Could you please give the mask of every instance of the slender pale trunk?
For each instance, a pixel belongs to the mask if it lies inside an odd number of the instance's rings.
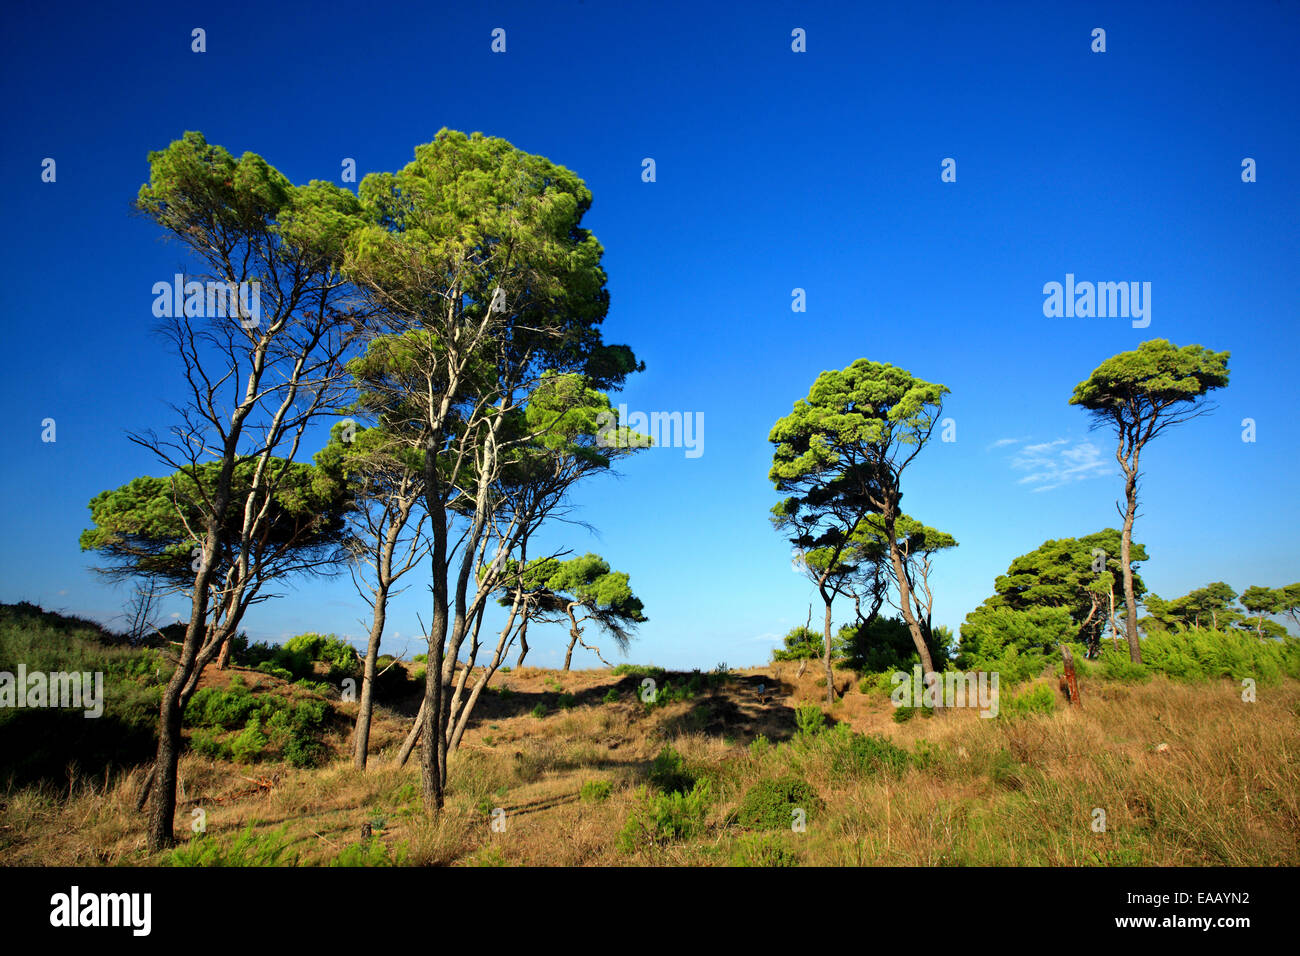
[[[422,737],[425,711],[427,706],[426,702],[422,700],[414,722],[398,753],[395,763],[398,767],[404,766],[415,747]]]
[[[1135,452],[1132,470],[1126,469],[1126,507],[1122,529],[1120,561],[1123,579],[1126,614],[1126,635],[1132,662],[1141,664],[1141,653],[1137,623],[1137,612],[1132,569],[1130,563],[1132,532],[1137,506],[1137,457]]]
[[[472,689],[469,697],[456,719],[449,746],[452,751],[457,750],[475,706],[482,692],[505,658],[510,643],[509,636],[514,627],[514,623],[519,611],[518,595],[512,605],[511,613],[506,624],[499,635],[498,642],[491,660]]]
[[[528,619],[526,616],[521,627],[519,636],[521,648],[516,664],[516,668],[522,667],[529,647],[526,641],[526,634],[528,623]]]
[[[825,606],[824,623],[824,637],[823,660],[827,689],[827,705],[833,705],[836,698],[834,684],[834,678],[831,660],[832,632],[832,600],[823,590],[822,594]]]
[[[369,736],[373,711],[373,691],[379,650],[386,619],[387,586],[382,584],[375,590],[373,620],[368,642],[364,666],[359,708],[354,736],[354,766],[358,769],[365,770],[367,763]]]
[[[912,594],[896,535],[896,509],[888,505],[884,514],[884,526],[889,545],[891,562],[899,590],[899,602],[900,610],[908,626],[921,661],[924,678],[928,686],[937,679],[931,654],[920,624],[912,610]],[[942,706],[942,698],[937,698],[936,708]]]
[[[567,671],[570,669],[571,659],[574,648],[581,637],[581,631],[573,611],[575,605],[571,604],[565,608],[571,623],[571,627],[570,634],[571,638],[567,648],[562,670]]]

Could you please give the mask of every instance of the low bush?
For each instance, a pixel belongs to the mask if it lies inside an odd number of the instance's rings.
[[[673,746],[669,745],[663,748],[653,761],[649,775],[650,781],[665,792],[684,792],[690,790],[696,782],[696,776],[688,770],[684,757]]]
[[[759,833],[742,836],[734,845],[728,864],[734,867],[791,867],[799,865],[799,854],[789,847],[781,837],[773,833]]]
[[[1247,631],[1235,630],[1195,629],[1151,632],[1141,643],[1143,664],[1150,670],[1180,680],[1236,679],[1251,678],[1263,683],[1270,683],[1284,676],[1300,677],[1300,640],[1289,637],[1279,640],[1260,637]]]
[[[294,699],[272,693],[254,694],[236,674],[227,688],[205,687],[191,697],[185,712],[185,721],[192,729],[190,744],[195,751],[211,757],[229,757],[240,763],[249,763],[277,755],[297,768],[318,766],[329,753],[319,739],[329,714],[329,707],[325,701],[310,699]],[[219,735],[242,728],[235,738],[223,742]]]
[[[663,668],[645,665],[621,664],[613,667],[611,673],[616,676],[651,677],[658,681],[662,679],[666,673]]]
[[[802,811],[805,820],[810,820],[825,804],[812,786],[796,777],[787,776],[776,779],[759,781],[749,788],[736,811],[735,817],[738,824],[749,829],[764,830],[790,829],[797,816],[796,811]]]
[[[636,804],[628,816],[618,838],[618,848],[625,853],[633,853],[639,850],[656,848],[695,837],[704,830],[711,797],[711,789],[707,780],[698,780],[689,792],[654,793],[643,787],[638,790]]]
[[[839,776],[866,776],[884,773],[895,775],[901,774],[907,767],[910,759],[908,752],[881,735],[875,734],[866,735],[855,732],[846,724],[838,724],[822,737],[821,744],[830,751],[832,774]]]
[[[580,799],[587,803],[601,802],[609,798],[612,792],[612,785],[609,781],[601,780],[589,780],[582,784],[580,790]]]
[[[1011,719],[1038,714],[1050,714],[1056,709],[1056,695],[1051,686],[1046,684],[1037,684],[1016,695],[1000,702],[998,717]]]
[[[1102,651],[1099,670],[1104,679],[1129,683],[1143,683],[1149,681],[1152,675],[1150,669],[1142,664],[1131,662],[1128,650],[1119,651],[1112,648],[1108,648]]]
[[[252,763],[260,759],[269,741],[265,734],[261,731],[260,720],[256,717],[252,717],[248,722],[245,728],[230,744],[231,753],[235,762],[243,764]]]
[[[329,862],[329,867],[390,867],[404,865],[407,855],[407,849],[405,845],[398,847],[395,853],[390,851],[389,847],[377,838],[372,837],[347,847]]]
[[[822,732],[825,727],[826,717],[819,705],[805,705],[797,707],[795,712],[796,724],[799,734],[807,736],[814,736]]]
[[[160,861],[161,866],[188,867],[225,867],[292,866],[297,864],[297,855],[289,853],[287,832],[285,828],[259,836],[253,833],[254,821],[232,841],[228,843],[207,834],[197,835],[188,842],[165,854]]]

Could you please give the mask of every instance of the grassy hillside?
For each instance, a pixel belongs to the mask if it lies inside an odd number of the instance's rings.
[[[33,780],[14,775],[8,759],[0,783],[0,864],[243,864],[670,865],[1296,865],[1300,858],[1300,682],[1285,676],[1260,686],[1256,703],[1244,703],[1239,680],[1181,681],[1141,673],[1114,680],[1096,666],[1081,681],[1083,708],[1066,705],[1053,675],[1002,692],[1002,715],[992,720],[965,709],[933,716],[895,711],[885,692],[849,673],[836,674],[845,698],[826,709],[815,672],[791,662],[736,672],[677,674],[639,668],[564,673],[531,668],[498,674],[450,768],[447,811],[431,823],[420,806],[418,766],[391,765],[418,698],[397,692],[377,714],[370,771],[359,774],[347,760],[348,729],[355,707],[314,686],[244,667],[211,677],[183,759],[176,828],[183,833],[199,808],[208,831],[169,853],[146,856],[134,796],[143,768],[84,758],[97,771]],[[142,658],[154,652],[99,647],[95,633],[71,633],[59,644],[47,619],[24,646],[6,628],[4,648]],[[656,679],[659,697],[651,706],[638,695],[644,677]],[[20,716],[33,723],[53,716],[45,710]]]

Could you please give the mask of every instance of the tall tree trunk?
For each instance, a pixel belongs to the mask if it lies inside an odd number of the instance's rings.
[[[824,626],[824,651],[823,660],[827,686],[827,705],[833,705],[836,699],[835,692],[833,671],[831,662],[832,630],[832,602],[823,595],[825,605]]]
[[[1126,498],[1127,502],[1122,531],[1120,561],[1123,579],[1126,611],[1126,635],[1129,646],[1132,663],[1141,663],[1141,653],[1138,632],[1136,603],[1133,581],[1133,574],[1130,562],[1132,530],[1137,506],[1137,462],[1135,453],[1132,470],[1126,472]]]
[[[149,813],[146,828],[146,844],[149,852],[158,852],[175,844],[173,829],[183,709],[184,690],[194,668],[201,635],[206,633],[208,592],[217,550],[217,530],[214,522],[207,534],[192,596],[192,609],[179,660],[162,694],[157,744],[150,795]],[[229,501],[230,467],[223,467],[214,502],[214,513],[224,514]]]
[[[378,654],[386,619],[387,589],[382,584],[376,590],[372,626],[365,658],[358,716],[354,736],[354,767],[364,770],[367,764],[369,736],[373,710],[373,691]]]
[[[158,742],[153,771],[146,836],[149,852],[157,852],[175,844],[173,821],[175,808],[181,726],[181,712],[178,698],[181,684],[175,672],[163,694],[160,717]]]
[[[448,624],[448,608],[447,514],[441,497],[443,489],[437,473],[436,449],[438,442],[431,441],[426,451],[425,472],[427,510],[430,518],[433,541],[430,558],[431,564],[433,604],[431,626],[428,642],[424,704],[422,708],[422,795],[426,809],[436,813],[440,812],[444,801],[442,757],[445,753],[445,739],[443,733],[443,654]]]
[[[896,509],[887,507],[884,517],[885,532],[888,540],[891,562],[900,592],[899,597],[900,610],[908,626],[921,661],[924,678],[928,686],[936,679],[934,670],[933,659],[921,628],[912,610],[912,594],[896,538]],[[937,706],[942,707],[942,700],[939,699]]]

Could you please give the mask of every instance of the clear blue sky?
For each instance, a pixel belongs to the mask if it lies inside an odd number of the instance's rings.
[[[549,543],[599,551],[629,574],[650,615],[629,656],[673,667],[759,664],[814,598],[770,524],[769,429],[821,372],[866,356],[948,385],[957,441],[929,446],[905,479],[906,510],[956,535],[962,546],[938,568],[936,620],[956,628],[1013,558],[1049,539],[1114,527],[1120,486],[1109,440],[1066,403],[1073,387],[1106,357],[1155,337],[1231,350],[1232,381],[1216,414],[1170,433],[1149,449],[1137,537],[1149,550],[1145,581],[1167,598],[1214,580],[1274,586],[1298,580],[1294,376],[1300,256],[1299,6],[1292,0],[1226,4],[753,4],[613,4],[586,2],[508,4],[259,4],[19,5],[7,15],[3,54],[5,344],[11,358],[0,386],[4,465],[0,475],[0,597],[110,619],[127,596],[97,579],[77,545],[92,495],[159,468],[125,433],[168,424],[177,362],[152,332],[151,286],[184,266],[182,253],[128,207],[148,172],[146,155],[193,128],[237,154],[254,150],[294,180],[338,179],[343,158],[355,157],[360,173],[398,168],[443,126],[494,135],[574,169],[595,193],[587,223],[604,244],[612,303],[605,338],[630,344],[649,366],[617,398],[633,410],[703,412],[704,455],[657,447],[579,492],[580,516],[599,533],[559,527]],[[274,640],[310,629],[359,636],[364,608],[347,578],[300,585],[249,613],[247,632]],[[1122,318],[1044,318],[1042,285],[1070,273],[1080,280],[1152,282],[1152,324],[1139,330]],[[428,593],[418,578],[390,613],[389,651],[407,648]],[[534,664],[557,664],[562,632],[534,633]],[[190,52],[192,28],[207,29],[207,53]],[[943,158],[957,160],[957,183],[939,181]],[[1258,182],[1241,182],[1242,158],[1258,161]],[[1092,28],[1106,29],[1107,52],[1090,52]],[[494,27],[506,29],[507,53],[490,52]],[[793,28],[807,30],[807,53],[791,52]],[[41,443],[43,418],[57,420],[57,442]],[[657,182],[641,182],[642,158],[656,159]],[[43,158],[57,160],[57,182],[41,182]],[[793,288],[806,289],[807,312],[791,312]],[[1258,441],[1240,440],[1245,417],[1257,421]]]

